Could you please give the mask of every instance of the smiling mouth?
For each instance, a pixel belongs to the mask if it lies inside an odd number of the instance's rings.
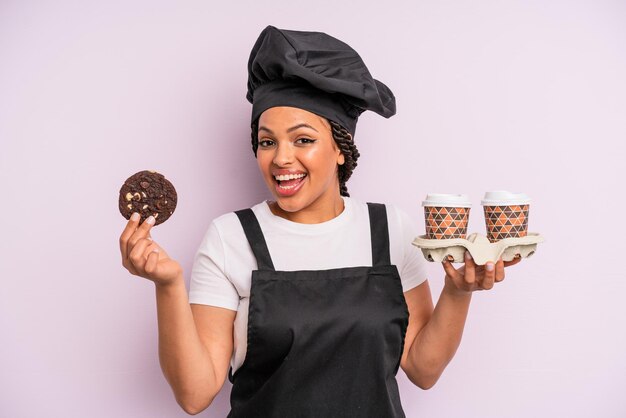
[[[274,180],[281,189],[287,190],[291,189],[295,187],[303,181],[307,177],[307,173],[305,175],[299,178],[292,179],[286,180],[279,180],[275,178],[277,177],[273,177]]]
[[[292,184],[296,184],[300,181],[307,177],[307,175],[305,172],[304,175],[301,177],[293,179],[285,180],[278,180],[276,177],[272,176],[273,179],[280,185],[286,186]]]

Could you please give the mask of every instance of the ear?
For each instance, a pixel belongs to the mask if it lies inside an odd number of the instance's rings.
[[[345,162],[345,158],[344,154],[340,152],[338,159],[338,163],[339,165],[343,165]],[[352,139],[352,135],[348,133],[348,137],[349,135],[350,139]]]

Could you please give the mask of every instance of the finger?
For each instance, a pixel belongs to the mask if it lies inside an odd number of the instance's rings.
[[[501,259],[499,259],[495,267],[495,282],[500,282],[505,279],[504,265],[504,261]]]
[[[143,222],[137,228],[129,240],[129,248],[127,249],[129,256],[134,246],[140,239],[144,238],[149,235],[150,230],[155,222],[155,218],[151,215]]]
[[[157,243],[153,242],[150,237],[146,237],[146,239],[150,241],[148,246],[145,248],[144,253],[144,259],[148,260],[147,259],[150,252],[154,250],[155,248],[159,248]],[[123,262],[124,267],[128,269],[130,273],[136,275],[140,275],[139,273],[133,264],[130,260],[127,260]]]
[[[495,265],[493,262],[489,261],[485,264],[484,275],[484,277],[481,284],[484,289],[490,289],[493,287],[495,278]]]
[[[442,263],[445,272],[453,281],[457,286],[461,286],[462,279],[461,279],[460,275],[457,270],[454,267],[450,261],[444,259]]]
[[[466,249],[465,256],[465,264],[464,279],[467,284],[473,285],[475,281],[475,273],[476,265],[470,253]]]
[[[133,265],[131,261],[128,259],[124,260],[123,260],[122,264],[124,268],[126,268],[130,273],[134,275],[138,275],[138,273],[136,269]]]
[[[159,249],[157,248],[153,248],[149,253],[147,256],[147,260],[145,266],[144,266],[146,273],[151,274],[152,274],[156,271],[158,263],[159,255]]]
[[[456,278],[458,274],[457,270],[452,266],[452,263],[445,259],[442,262],[443,267],[446,274],[452,278]]]
[[[152,241],[148,240],[149,239],[141,238],[132,249],[129,255],[129,259],[133,266],[140,272],[144,271],[145,261],[146,263],[146,258],[144,255],[146,247],[151,244]]]
[[[127,248],[129,239],[135,231],[137,227],[140,216],[138,213],[134,212],[127,223],[125,228],[122,233],[119,239],[120,249],[123,260],[126,260],[128,257],[128,252]]]
[[[522,258],[520,255],[519,257],[515,258],[512,260],[508,261],[504,261],[504,267],[506,267],[517,264],[517,263],[521,262]]]
[[[149,244],[144,250],[143,255],[146,260],[152,250],[153,252],[156,248],[160,253],[161,249],[158,244],[148,237],[144,238],[148,240],[149,240]]]

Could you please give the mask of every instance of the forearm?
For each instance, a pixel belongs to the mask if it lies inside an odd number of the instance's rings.
[[[160,364],[166,379],[172,388],[177,401],[186,411],[196,405],[205,405],[211,402],[216,393],[217,383],[209,355],[199,337],[192,314],[183,277],[179,277],[175,284],[167,287],[155,286],[158,322],[159,348],[159,356]]]
[[[451,283],[446,282],[432,315],[428,322],[417,335],[409,351],[408,357],[409,369],[409,379],[417,385],[424,389],[428,389],[435,384],[454,355],[460,344],[471,300],[471,292],[461,292]]]

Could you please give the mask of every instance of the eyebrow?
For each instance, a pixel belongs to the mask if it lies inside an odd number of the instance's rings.
[[[300,124],[293,126],[287,130],[287,134],[288,133],[303,127],[309,128],[317,132],[319,132],[317,130],[308,124],[304,123],[300,123]],[[262,126],[257,130],[261,131],[265,131],[273,135],[274,133],[268,128],[264,126]]]

